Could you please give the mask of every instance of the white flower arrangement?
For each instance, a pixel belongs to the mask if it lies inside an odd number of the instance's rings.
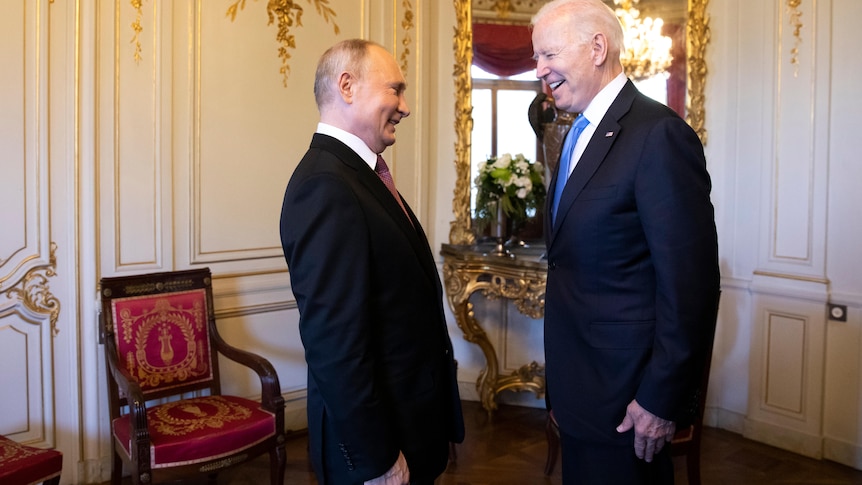
[[[544,183],[544,166],[539,162],[531,162],[522,154],[512,155],[507,153],[496,157],[492,157],[479,164],[475,183],[477,188],[476,211],[475,216],[478,223],[483,226],[496,218],[498,203],[507,218],[516,223],[522,223],[544,205],[546,194]]]

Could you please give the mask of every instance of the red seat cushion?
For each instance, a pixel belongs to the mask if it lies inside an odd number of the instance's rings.
[[[151,468],[162,468],[204,462],[230,455],[253,446],[275,435],[275,416],[271,413],[261,409],[258,402],[234,396],[208,396],[172,402],[148,408],[147,413],[151,443]],[[113,435],[122,446],[127,456],[131,456],[130,415],[126,414],[113,421]]]
[[[60,475],[62,467],[62,453],[55,450],[36,448],[20,444],[0,435],[0,484],[29,484],[42,482]]]

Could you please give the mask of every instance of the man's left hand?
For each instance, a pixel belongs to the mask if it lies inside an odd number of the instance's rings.
[[[635,454],[639,459],[643,459],[647,462],[651,462],[654,456],[659,453],[666,443],[671,441],[675,432],[675,423],[656,416],[640,406],[634,399],[627,407],[625,416],[622,422],[616,429],[620,434],[634,428],[635,433],[634,444]]]

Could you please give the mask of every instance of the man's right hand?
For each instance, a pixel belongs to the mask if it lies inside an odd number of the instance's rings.
[[[405,459],[403,453],[399,452],[398,458],[393,466],[383,475],[374,479],[364,482],[364,485],[409,485],[410,477],[409,470]]]

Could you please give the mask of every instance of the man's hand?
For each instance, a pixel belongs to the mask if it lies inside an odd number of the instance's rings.
[[[383,475],[374,479],[364,482],[364,485],[408,485],[410,480],[410,475],[406,460],[400,451],[398,458],[393,466]]]
[[[675,432],[675,423],[656,416],[640,406],[634,399],[627,407],[625,416],[622,422],[616,429],[620,434],[634,428],[635,433],[634,444],[635,454],[639,459],[643,459],[647,462],[652,462],[654,455],[659,453],[666,443],[671,441]]]

